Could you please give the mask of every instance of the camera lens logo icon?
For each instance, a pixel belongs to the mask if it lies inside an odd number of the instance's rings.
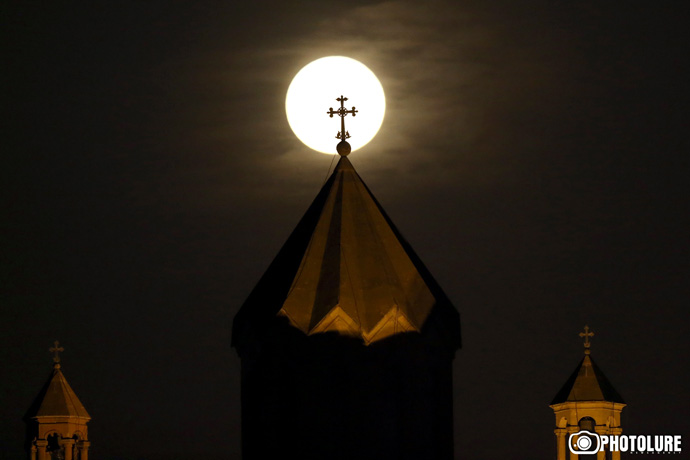
[[[568,445],[571,453],[578,455],[584,455],[595,454],[599,451],[600,445],[600,439],[599,435],[585,430],[580,431],[569,436]]]

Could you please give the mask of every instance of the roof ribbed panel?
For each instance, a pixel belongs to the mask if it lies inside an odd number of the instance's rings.
[[[335,173],[336,177],[291,287],[279,313],[288,317],[293,325],[308,334],[335,330],[345,334],[359,336],[368,343],[398,332],[419,331],[435,303],[435,299],[375,202],[347,159],[343,157]],[[337,317],[350,326],[345,329],[332,320]]]

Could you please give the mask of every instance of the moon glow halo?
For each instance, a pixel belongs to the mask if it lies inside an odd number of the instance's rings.
[[[307,146],[322,153],[335,154],[338,141],[335,136],[340,129],[340,121],[338,115],[331,117],[326,114],[331,106],[336,109],[341,105],[335,99],[343,95],[349,99],[344,106],[349,109],[355,106],[357,110],[356,116],[346,115],[346,129],[352,136],[348,139],[353,151],[362,147],[372,140],[382,124],[385,112],[385,97],[382,86],[372,71],[363,64],[353,59],[341,56],[330,56],[313,61],[301,69],[292,80],[286,95],[286,113],[289,125],[297,137]]]

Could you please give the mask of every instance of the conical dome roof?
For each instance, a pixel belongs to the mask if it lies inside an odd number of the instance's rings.
[[[30,417],[75,417],[90,420],[90,416],[68,383],[61,370],[59,364],[57,364],[48,380],[37,397],[32,408],[31,413],[27,414]]]
[[[346,157],[342,157],[333,173],[235,318],[233,344],[241,348],[244,338],[260,334],[261,322],[277,316],[285,317],[291,325],[309,335],[328,331],[359,338],[366,344],[403,332],[421,332],[431,324],[453,350],[460,347],[459,315],[423,264],[392,223]]]
[[[624,400],[614,388],[600,369],[594,362],[588,352],[580,362],[575,370],[551,402],[552,405],[568,402],[597,401],[603,401],[620,403],[625,404]]]

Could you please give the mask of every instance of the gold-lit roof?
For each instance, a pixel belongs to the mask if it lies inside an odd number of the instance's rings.
[[[75,417],[90,420],[90,416],[66,380],[60,368],[60,364],[56,364],[52,374],[47,383],[38,397],[40,404],[36,413],[31,415],[34,417]]]
[[[347,158],[343,157],[338,164],[334,179],[320,216],[289,292],[279,313],[289,318],[291,324],[308,334],[336,331],[342,334],[361,337],[367,343],[401,332],[419,331],[435,303],[434,297],[368,190],[355,171]]]
[[[584,357],[568,380],[555,397],[551,403],[552,405],[567,402],[598,401],[603,401],[620,403],[624,403],[624,401],[592,359],[589,353],[586,353]]]
[[[431,316],[436,317],[435,324],[453,350],[460,347],[459,315],[406,241],[402,237],[356,172],[348,159],[343,156],[316,199],[245,303],[235,319],[233,342],[235,346],[247,336],[257,334],[257,323],[269,320],[269,316],[286,318],[291,325],[308,335],[329,332],[360,338],[366,345],[398,333],[422,331]]]

